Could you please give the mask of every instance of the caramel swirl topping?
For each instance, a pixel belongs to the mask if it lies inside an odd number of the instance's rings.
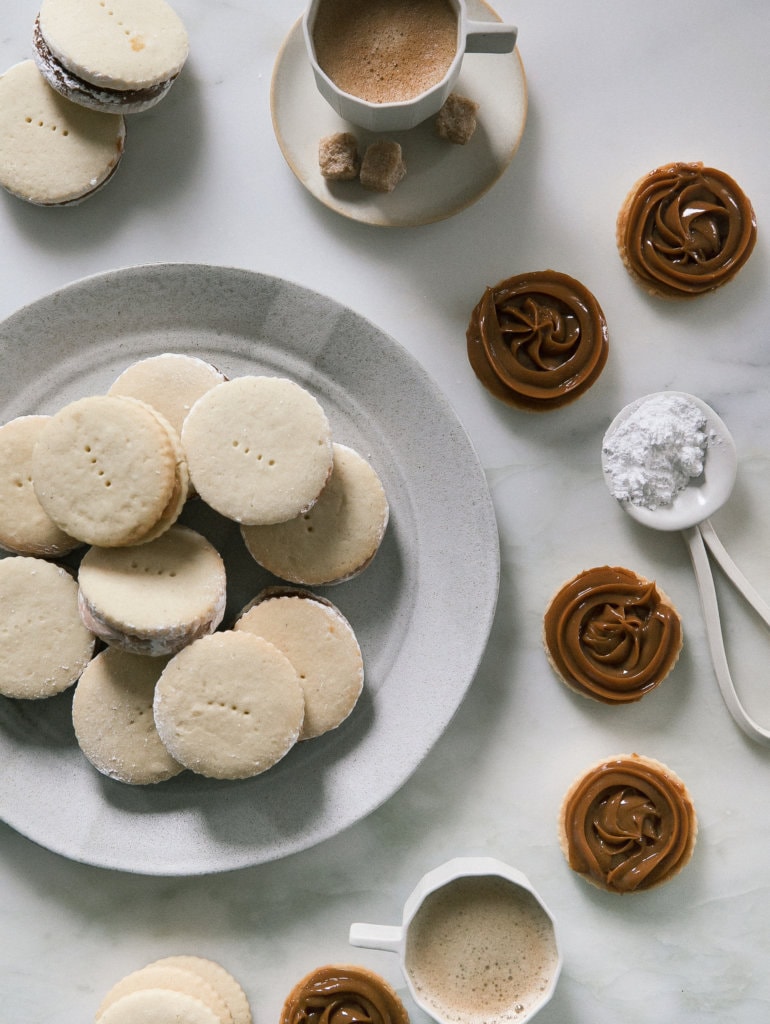
[[[679,871],[690,857],[697,833],[695,812],[683,782],[660,762],[634,754],[611,759],[590,769],[569,791],[562,807],[562,823],[567,842],[567,855],[570,867],[604,889],[620,893],[649,889],[668,880]]]
[[[730,280],[748,260],[756,241],[756,218],[750,202],[736,182],[724,172],[695,163],[672,163],[652,171],[637,183],[624,204],[618,219],[618,244],[628,270],[652,293],[670,297],[691,297],[713,290]]]
[[[317,969],[296,986],[284,1004],[280,1024],[408,1024],[406,1012],[392,988],[382,979],[370,971],[352,966],[331,965]]]
[[[605,317],[596,299],[584,285],[567,275],[549,270],[513,276],[486,290],[472,313],[466,335],[469,361],[480,382],[497,398],[511,405],[534,411],[556,408],[574,400],[593,384],[605,365],[608,352],[608,335]]]
[[[551,601],[544,618],[544,639],[548,655],[565,682],[582,694],[608,704],[629,703],[640,699],[663,680],[677,660],[682,643],[681,622],[676,610],[662,598],[655,584],[624,568],[604,566],[584,571],[564,586]]]

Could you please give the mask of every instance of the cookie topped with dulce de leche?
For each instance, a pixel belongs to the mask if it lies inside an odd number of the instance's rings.
[[[487,288],[471,314],[466,334],[468,359],[478,379],[494,397],[519,409],[536,412],[558,408],[577,399],[595,383],[604,367],[608,353],[608,332],[605,316],[595,296],[581,283],[568,275],[551,270],[516,275]]]

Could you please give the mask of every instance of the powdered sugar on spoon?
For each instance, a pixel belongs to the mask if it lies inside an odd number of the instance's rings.
[[[652,528],[667,531],[681,530],[703,522],[726,502],[732,492],[737,472],[737,455],[734,441],[722,420],[705,402],[689,394],[671,391],[648,395],[629,404],[615,417],[605,434],[602,449],[602,465],[609,490],[632,518]]]
[[[711,655],[721,693],[736,723],[752,739],[770,746],[770,730],[761,727],[746,711],[737,694],[727,662],[714,583],[705,544],[735,586],[769,626],[770,607],[745,577],[722,546],[708,518],[728,501],[736,479],[738,462],[735,444],[724,422],[708,404],[687,393],[670,391],[648,395],[626,406],[614,419],[605,434],[602,446],[602,465],[609,490],[633,519],[650,528],[665,531],[682,530],[688,545],[700,593]]]

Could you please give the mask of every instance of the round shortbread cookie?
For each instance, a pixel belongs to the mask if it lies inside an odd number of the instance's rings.
[[[157,729],[167,748],[178,761],[199,774],[220,779],[246,778],[262,773],[284,757],[297,741],[304,716],[304,700],[297,674],[289,661],[274,645],[249,633],[228,631],[201,638],[177,654],[165,668],[156,687],[154,711]]]
[[[168,503],[160,517],[147,533],[142,535],[136,543],[143,544],[156,539],[169,529],[178,519],[191,492],[189,472],[179,433],[160,412],[148,404],[143,403],[152,413],[166,432],[174,452],[175,464],[174,486]]]
[[[198,973],[178,965],[154,963],[139,969],[124,977],[111,988],[96,1011],[95,1018],[97,1024],[106,1010],[120,999],[131,993],[151,989],[165,989],[186,994],[199,1000],[215,1013],[221,1024],[235,1024],[226,1002],[217,990]]]
[[[271,642],[288,657],[298,674],[305,701],[305,717],[299,739],[303,740],[318,736],[337,727],[350,715],[363,690],[364,668],[360,647],[350,623],[331,602],[300,591],[277,591],[273,594],[270,590],[259,596],[244,610],[233,629],[248,631]]]
[[[242,527],[243,539],[253,558],[268,571],[289,582],[311,586],[338,583],[351,578],[368,566],[380,546],[389,518],[388,501],[377,473],[363,457],[349,447],[334,442],[334,468],[328,483],[312,508],[291,521],[274,525]]]
[[[163,353],[137,361],[126,368],[113,383],[107,393],[111,395],[121,395],[138,398],[159,411],[180,435],[185,419],[195,401],[217,384],[224,382],[226,378],[216,367],[198,357],[179,353]]]
[[[74,693],[72,710],[73,724],[78,743],[85,756],[99,772],[118,781],[135,785],[153,784],[173,777],[182,771],[182,767],[170,755],[158,736],[153,717],[153,704],[155,685],[168,659],[134,655],[116,648],[107,648],[93,658],[80,677]]]
[[[295,517],[312,505],[326,483],[332,468],[332,449],[329,423],[321,406],[311,394],[294,382],[284,378],[247,376],[226,381],[207,392],[192,407],[183,426],[182,437],[193,485],[204,501],[227,518],[246,524],[278,523]]]
[[[252,1024],[252,1014],[248,999],[239,981],[216,961],[193,955],[173,955],[156,961],[154,965],[163,965],[176,966],[196,973],[218,991],[226,1003],[233,1019],[233,1024]]]
[[[149,988],[128,993],[106,1007],[98,1018],[98,1024],[183,1024],[223,1024],[217,1014],[201,1000],[184,992],[175,991],[171,989]]]
[[[15,554],[49,557],[58,557],[75,549],[82,543],[59,529],[42,508],[33,489],[31,464],[34,446],[49,417],[29,415],[16,418],[0,427],[0,547]]]
[[[87,543],[107,547],[129,545],[137,542],[160,520],[172,499],[177,483],[177,453],[168,432],[151,409],[135,399],[107,396],[90,396],[71,403],[52,416],[41,433],[33,453],[32,465],[33,485],[41,506],[61,529]]]
[[[176,524],[154,541],[129,548],[91,548],[82,559],[79,572],[79,608],[84,621],[104,642],[136,654],[159,656],[175,653],[191,641],[216,629],[224,615],[226,600],[226,578],[223,560],[212,544],[200,534],[186,526]]]
[[[33,35],[33,54],[40,71],[52,87],[74,102],[98,111],[134,113],[150,108],[165,96],[186,62],[189,50],[188,34],[180,18],[164,0],[42,0]]]
[[[105,184],[115,171],[123,155],[125,140],[125,125],[123,116],[93,112],[70,102],[49,87],[31,59],[10,67],[0,78],[0,185],[15,196],[37,205],[52,206],[75,204],[94,193]]]
[[[93,655],[95,639],[82,623],[78,613],[77,584],[67,570],[41,559],[19,556],[0,559],[0,606],[4,610],[0,626],[0,693],[8,697],[27,699],[39,699],[52,696],[66,689],[76,682]]]

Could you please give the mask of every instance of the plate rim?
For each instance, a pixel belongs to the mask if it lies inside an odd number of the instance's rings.
[[[303,284],[265,273],[228,265],[179,261],[135,264],[87,275],[62,286],[24,305],[0,322],[0,354],[4,351],[10,333],[26,320],[38,318],[49,309],[92,289],[130,280],[135,284],[144,275],[171,280],[177,275],[214,274],[219,282],[252,282],[257,278],[280,289],[288,288],[312,301],[322,301],[337,314],[352,318],[356,324],[363,324],[387,343],[435,400],[441,413],[465,448],[465,455],[475,467],[480,488],[476,496],[475,512],[480,530],[486,534],[485,545],[489,588],[476,612],[482,616],[471,644],[473,651],[467,665],[466,676],[453,704],[445,713],[440,726],[425,745],[414,751],[407,765],[398,772],[394,781],[341,820],[320,829],[316,821],[311,823],[310,836],[295,837],[270,856],[262,850],[227,852],[213,864],[210,857],[197,861],[139,864],[119,851],[95,850],[64,838],[52,839],[41,833],[39,824],[25,822],[9,811],[0,786],[0,818],[16,831],[41,846],[74,861],[110,869],[155,876],[189,876],[214,873],[279,860],[331,838],[369,815],[398,791],[416,770],[448,726],[474,680],[489,640],[499,596],[500,564],[499,538],[494,507],[485,474],[472,441],[447,398],[422,365],[401,343],[352,308]],[[7,385],[0,392],[0,400],[5,401]],[[8,745],[0,730],[0,745]],[[138,315],[140,320],[147,314],[143,309]]]

